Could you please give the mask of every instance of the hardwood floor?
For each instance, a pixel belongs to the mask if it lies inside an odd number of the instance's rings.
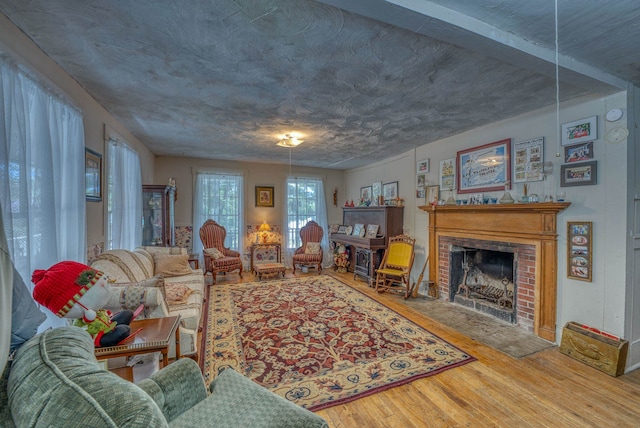
[[[352,274],[338,274],[328,269],[323,272],[334,276],[383,303],[418,324],[477,358],[477,361],[425,378],[341,405],[335,406],[316,412],[334,428],[406,427],[640,427],[640,373],[634,372],[614,378],[561,354],[557,346],[517,360],[472,339],[407,307],[399,295],[377,293],[360,280],[354,282]],[[218,283],[239,281],[238,275],[219,276]],[[254,281],[253,276],[247,273],[241,282]],[[301,275],[317,275],[313,272]],[[287,277],[293,276],[288,270]]]

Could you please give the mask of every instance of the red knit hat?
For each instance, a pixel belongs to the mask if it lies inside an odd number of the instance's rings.
[[[34,270],[31,280],[35,285],[33,292],[33,298],[39,303],[45,306],[59,317],[64,317],[67,313],[75,304],[99,279],[103,273],[81,263],[70,261],[63,261],[52,266],[47,270]]]

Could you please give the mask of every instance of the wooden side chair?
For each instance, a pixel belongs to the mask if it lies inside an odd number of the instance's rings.
[[[199,233],[203,245],[204,261],[204,275],[211,271],[213,278],[213,284],[216,284],[216,277],[218,272],[226,273],[238,270],[241,279],[242,277],[243,266],[240,253],[223,246],[226,236],[226,229],[221,225],[210,219],[201,226]]]
[[[305,226],[300,229],[300,236],[302,241],[302,245],[296,249],[292,257],[293,263],[293,273],[295,276],[296,266],[297,264],[304,265],[316,265],[319,274],[322,270],[323,250],[320,244],[322,240],[324,232],[321,226],[316,221],[309,221]]]
[[[379,267],[376,271],[375,287],[378,292],[392,291],[397,292],[404,292],[405,299],[411,296],[416,285],[411,283],[410,275],[415,255],[414,251],[415,239],[405,235],[400,235],[389,238],[389,243]]]

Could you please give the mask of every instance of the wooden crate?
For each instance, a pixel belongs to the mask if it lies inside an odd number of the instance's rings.
[[[560,351],[564,354],[615,377],[624,373],[628,349],[628,341],[611,338],[603,334],[584,327],[574,322],[568,322],[563,329]]]

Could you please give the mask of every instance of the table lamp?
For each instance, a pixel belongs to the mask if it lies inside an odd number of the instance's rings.
[[[267,243],[268,234],[267,232],[271,231],[271,229],[270,225],[265,222],[267,221],[265,221],[260,225],[259,230],[261,233],[262,231],[262,241],[263,243]]]

